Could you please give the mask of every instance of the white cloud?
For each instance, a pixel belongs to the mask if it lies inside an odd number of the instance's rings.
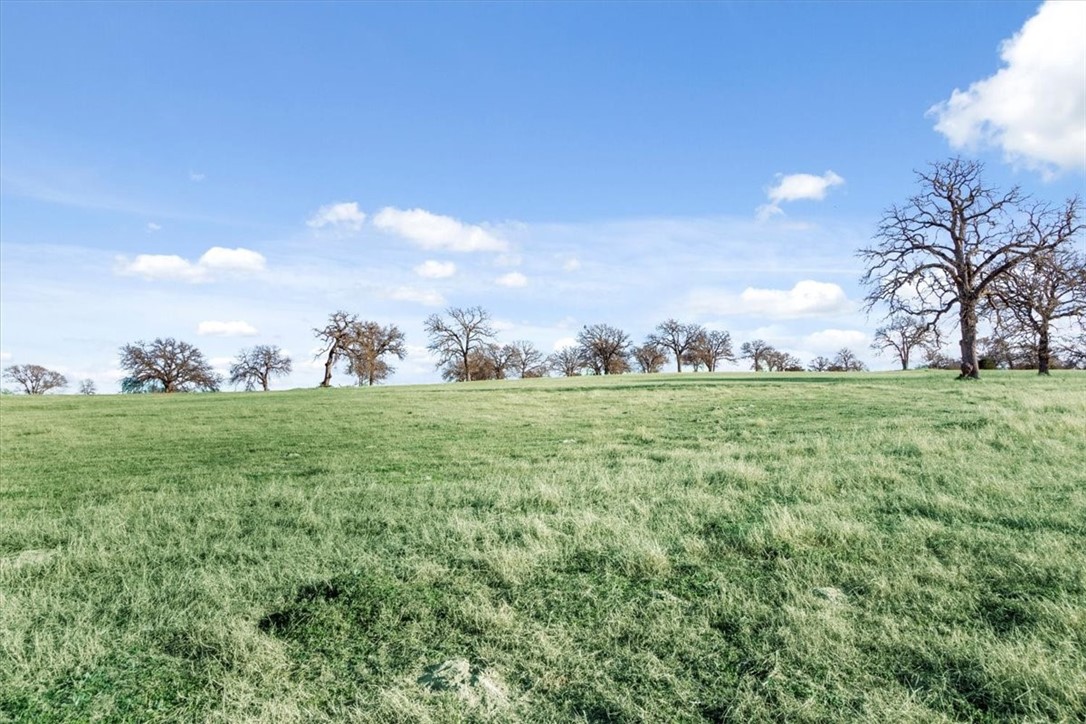
[[[204,269],[237,273],[252,273],[263,271],[265,267],[265,258],[259,253],[248,249],[240,248],[231,249],[220,247],[212,247],[199,258],[198,265]]]
[[[964,91],[955,88],[950,98],[930,108],[927,115],[936,117],[935,129],[946,137],[953,148],[971,149],[984,146],[998,146],[1010,162],[1049,173],[1054,169],[1086,169],[1086,3],[1048,1],[1033,15],[1016,35],[1002,43],[1000,53],[1004,66],[992,76],[973,83]]]
[[[579,259],[575,257],[571,257],[564,262],[562,267],[564,271],[571,272],[579,270],[581,267],[581,263]]]
[[[190,171],[189,176],[190,180],[194,182],[200,182],[206,179],[206,174],[192,171]]]
[[[453,276],[456,272],[456,265],[452,262],[441,262],[433,260],[427,260],[422,264],[414,267],[414,272],[420,276],[433,279],[446,278]]]
[[[740,295],[741,306],[744,313],[783,318],[822,315],[847,311],[851,306],[843,289],[838,284],[805,280],[798,282],[791,290],[763,289],[748,287]]]
[[[191,282],[203,281],[206,277],[206,271],[182,257],[174,255],[140,254],[130,261],[123,257],[118,257],[118,274],[140,276],[149,280],[177,280]]]
[[[527,286],[528,280],[526,276],[519,272],[510,272],[499,277],[494,281],[498,285],[511,288],[519,288]]]
[[[385,295],[388,299],[399,301],[405,301],[417,303],[427,306],[441,306],[445,304],[445,299],[441,294],[433,290],[421,289],[410,287],[399,287],[388,291]]]
[[[162,229],[162,226],[154,222],[149,222],[146,227],[146,230],[151,233],[159,231]]]
[[[467,224],[451,217],[434,214],[422,209],[401,210],[391,207],[386,207],[376,214],[373,220],[374,225],[381,230],[396,234],[413,242],[424,249],[437,249],[458,252],[491,251],[501,252],[508,248],[507,242],[495,236],[480,226]]]
[[[225,337],[244,336],[254,336],[258,334],[258,330],[250,324],[244,321],[201,321],[198,326],[197,333],[200,336],[221,336]]]
[[[827,329],[805,335],[803,343],[817,352],[836,351],[847,346],[855,351],[866,348],[870,339],[866,332],[855,330]]]
[[[555,352],[570,347],[577,347],[577,340],[573,337],[562,337],[555,341],[552,348]]]
[[[780,206],[781,202],[789,202],[801,200],[814,200],[819,201],[824,199],[829,189],[844,184],[844,179],[831,170],[820,176],[803,173],[784,175],[778,175],[778,182],[767,190],[769,203],[758,207],[757,215],[760,220],[765,220],[784,213]]]
[[[195,264],[177,255],[141,254],[130,260],[125,257],[118,257],[116,271],[121,275],[140,276],[149,280],[174,280],[194,283],[210,281],[217,276],[253,273],[263,271],[265,267],[265,258],[257,252],[242,248],[229,249],[221,247],[211,247]]]
[[[323,206],[306,222],[309,227],[316,229],[328,227],[341,231],[357,232],[361,229],[366,217],[365,213],[359,210],[357,202],[342,202]]]
[[[4,351],[0,351],[0,361],[9,361],[12,357],[11,353]]]

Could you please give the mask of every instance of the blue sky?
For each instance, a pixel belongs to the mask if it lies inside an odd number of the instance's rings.
[[[729,330],[736,344],[759,336],[805,359],[849,345],[877,369],[893,366],[866,349],[879,316],[864,314],[855,249],[868,242],[881,211],[914,190],[913,168],[959,153],[985,161],[989,180],[1056,201],[1083,190],[1086,149],[1086,13],[1075,3],[769,3],[704,4],[3,3],[0,8],[0,353],[4,364],[39,363],[116,391],[117,349],[131,341],[171,335],[197,344],[222,369],[243,346],[278,343],[295,359],[295,373],[278,387],[315,385],[312,329],[338,308],[403,328],[411,351],[392,383],[437,381],[421,321],[448,306],[484,305],[498,321],[502,340],[529,339],[548,352],[587,324],[604,322],[625,328],[638,341],[668,315]]]

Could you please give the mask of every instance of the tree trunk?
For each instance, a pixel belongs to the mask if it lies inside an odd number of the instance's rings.
[[[681,353],[677,352],[678,351],[672,350],[675,351],[677,370],[678,374],[682,372]]]
[[[971,299],[962,299],[960,303],[961,351],[961,373],[960,378],[966,378],[979,379],[979,369],[976,349],[977,331],[977,325],[976,302]]]
[[[1050,359],[1050,348],[1049,331],[1046,323],[1040,330],[1038,338],[1038,374],[1043,375],[1049,375]]]
[[[334,346],[329,351],[325,364],[324,378],[319,386],[325,388],[330,387],[330,383],[332,376],[332,371],[335,361],[335,347]]]

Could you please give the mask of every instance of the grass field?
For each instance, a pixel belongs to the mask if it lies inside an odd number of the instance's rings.
[[[97,719],[115,721],[1083,721],[1086,717],[1086,373],[987,373],[979,383],[955,382],[951,373],[855,375],[673,375],[247,394],[14,398],[0,400],[0,719],[38,722]],[[459,682],[434,667],[458,660]]]

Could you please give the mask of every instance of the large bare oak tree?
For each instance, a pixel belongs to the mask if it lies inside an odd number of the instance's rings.
[[[3,377],[23,386],[25,392],[30,395],[41,395],[51,390],[65,387],[68,383],[66,377],[60,373],[35,364],[13,365],[4,370]]]
[[[142,391],[153,390],[167,393],[197,391],[217,391],[221,384],[221,378],[212,368],[199,349],[188,343],[171,338],[156,338],[152,343],[139,342],[122,346],[120,364],[129,374],[122,383],[122,391]]]
[[[661,348],[669,350],[675,359],[677,371],[681,373],[683,361],[689,361],[689,353],[697,342],[700,336],[704,334],[704,329],[696,323],[682,323],[672,318],[669,318],[657,326],[654,332],[650,334],[647,341]]]
[[[916,172],[920,191],[901,206],[893,205],[883,214],[873,245],[857,252],[868,266],[862,281],[871,289],[867,297],[868,309],[880,302],[887,304],[891,313],[904,313],[923,318],[933,325],[955,309],[960,330],[961,377],[978,377],[977,336],[979,306],[992,284],[1028,257],[1053,247],[1075,226],[1077,201],[1071,201],[1064,210],[1028,200],[1016,186],[1005,192],[985,183],[982,176],[983,166],[977,162],[956,158],[930,165],[929,170]]]
[[[435,314],[426,319],[424,327],[431,340],[427,347],[439,357],[438,367],[446,367],[444,375],[447,379],[459,381],[472,381],[472,354],[485,345],[491,343],[495,335],[495,331],[492,326],[490,314],[480,306],[465,308],[448,308],[445,317]]]

